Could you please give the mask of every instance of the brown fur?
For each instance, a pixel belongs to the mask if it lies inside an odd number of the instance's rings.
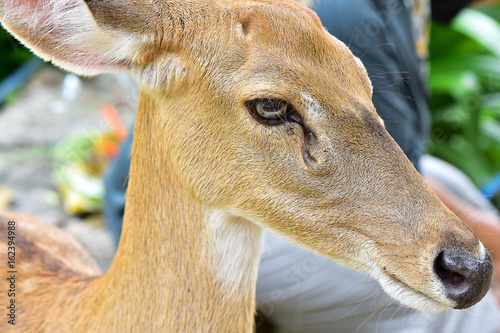
[[[343,44],[325,32],[314,12],[289,1],[85,1],[71,0],[57,1],[28,1],[20,11],[15,0],[6,0],[0,4],[1,23],[42,56],[78,73],[90,74],[121,69],[130,70],[142,86],[136,126],[123,233],[118,252],[109,272],[96,278],[96,266],[61,233],[29,221],[24,229],[25,218],[13,217],[19,225],[19,332],[251,332],[253,323],[255,283],[259,255],[260,227],[265,227],[294,242],[387,282],[389,293],[396,298],[403,291],[411,293],[412,306],[420,308],[452,307],[454,303],[446,298],[433,266],[435,256],[445,248],[456,247],[478,258],[484,254],[475,235],[436,198],[384,128],[372,105],[370,84],[366,73]],[[279,98],[294,106],[297,120],[267,127],[253,118],[244,103],[259,98]],[[34,20],[30,6],[39,2],[42,14]],[[75,30],[80,19],[87,30],[84,35]],[[70,15],[66,20],[54,20],[48,15]],[[43,251],[46,244],[62,248],[55,251]],[[0,325],[3,332],[11,328],[4,321]],[[80,15],[67,14],[70,8]],[[0,304],[7,302],[2,292]],[[6,249],[2,235],[0,247]]]

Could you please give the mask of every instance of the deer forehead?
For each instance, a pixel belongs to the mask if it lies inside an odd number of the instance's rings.
[[[371,87],[365,69],[344,44],[328,34],[315,14],[307,8],[288,2],[279,3],[251,2],[236,1],[231,4],[226,3],[218,9],[199,17],[198,22],[186,22],[181,24],[174,19],[162,14],[161,6],[155,8],[160,19],[159,24],[165,25],[164,38],[151,38],[134,57],[132,71],[141,83],[156,90],[162,90],[168,93],[174,89],[199,84],[203,82],[221,90],[236,93],[235,88],[241,84],[244,90],[252,89],[252,85],[267,86],[272,94],[277,86],[284,95],[294,95],[298,97],[305,93],[312,95],[311,86],[316,87],[315,91],[328,92],[333,88],[342,89],[348,88],[354,90],[347,94],[363,93],[365,100],[371,93]],[[176,26],[176,32],[168,38],[169,28],[172,24]],[[110,23],[121,25],[109,18],[105,18],[106,26]],[[219,24],[206,26],[207,22],[216,20]],[[150,28],[154,24],[148,23],[145,29]],[[132,26],[136,29],[137,22]],[[203,31],[202,35],[195,32]]]

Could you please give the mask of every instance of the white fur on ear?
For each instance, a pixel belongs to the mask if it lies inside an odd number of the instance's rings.
[[[152,61],[144,65],[137,65],[132,68],[131,73],[136,80],[142,84],[154,90],[161,90],[167,94],[170,92],[187,77],[188,70],[184,63],[177,57],[171,54]]]
[[[127,70],[133,57],[141,43],[141,39],[133,36],[129,36],[113,31],[105,31],[98,26],[85,2],[81,0],[2,0],[0,7],[0,18],[5,28],[36,54],[47,61],[51,61],[58,66],[81,75],[95,75],[100,73]]]

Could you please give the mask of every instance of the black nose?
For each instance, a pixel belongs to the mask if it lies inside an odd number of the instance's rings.
[[[492,278],[493,266],[491,255],[487,251],[483,259],[478,259],[460,249],[452,249],[454,248],[441,251],[434,261],[434,270],[442,282],[448,297],[450,299],[456,302],[455,309],[465,309],[479,302],[489,290]]]

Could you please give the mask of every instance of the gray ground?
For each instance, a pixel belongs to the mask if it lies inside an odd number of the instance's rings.
[[[78,79],[48,65],[36,74],[18,93],[14,100],[0,108],[0,197],[12,196],[12,202],[6,209],[17,212],[32,215],[61,227],[78,239],[96,259],[103,270],[107,270],[115,251],[113,239],[106,228],[105,221],[99,216],[93,216],[85,219],[69,216],[64,212],[57,193],[55,180],[52,174],[55,162],[50,158],[50,148],[69,135],[85,130],[106,130],[107,126],[101,115],[101,107],[110,103],[116,107],[122,119],[126,125],[130,124],[134,117],[137,95],[137,90],[129,78],[123,75],[110,75],[89,79]]]

